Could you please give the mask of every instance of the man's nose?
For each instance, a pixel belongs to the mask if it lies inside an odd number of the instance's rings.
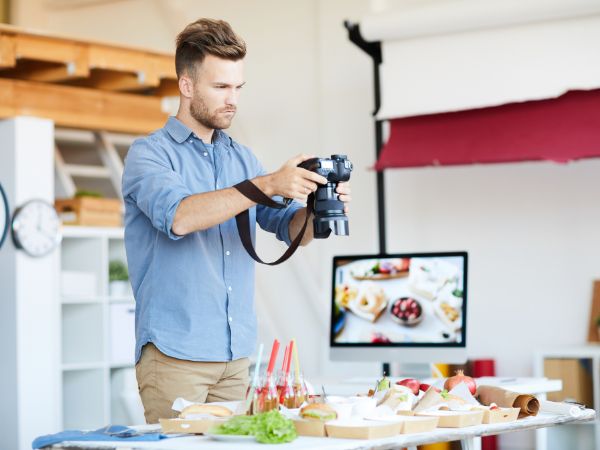
[[[226,98],[226,103],[229,105],[237,106],[239,96],[239,92],[238,90],[234,88],[235,89],[228,90],[228,94]]]

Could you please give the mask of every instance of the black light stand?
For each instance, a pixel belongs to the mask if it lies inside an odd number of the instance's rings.
[[[383,145],[383,121],[377,119],[376,115],[381,105],[380,80],[380,73],[379,69],[382,62],[381,42],[369,42],[365,41],[360,32],[359,25],[345,20],[344,25],[348,32],[349,40],[361,49],[371,57],[373,61],[374,99],[375,106],[373,113],[375,128],[375,140],[376,160],[379,160]],[[384,255],[387,253],[386,244],[386,228],[385,205],[384,171],[376,171],[377,202],[378,220],[379,250],[380,255]],[[382,369],[384,375],[390,375],[390,364],[385,362]]]

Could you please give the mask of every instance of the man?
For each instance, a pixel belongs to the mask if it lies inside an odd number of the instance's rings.
[[[244,84],[243,61],[246,51],[245,42],[223,21],[200,19],[186,27],[178,36],[175,60],[180,92],[180,106],[176,117],[170,117],[164,128],[134,142],[127,155],[123,179],[123,195],[125,203],[125,242],[131,280],[136,300],[136,372],[147,423],[156,423],[160,417],[173,417],[172,403],[178,396],[197,402],[243,399],[247,386],[249,359],[256,342],[256,322],[253,302],[254,282],[254,263],[241,244],[235,220],[236,214],[249,209],[253,234],[255,222],[289,245],[304,223],[306,211],[298,201],[281,210],[257,205],[231,186],[248,179],[267,195],[291,198],[304,202],[325,178],[296,166],[310,156],[301,155],[287,161],[278,171],[267,174],[249,149],[237,143],[221,130],[229,128],[236,111],[240,90]],[[338,192],[341,201],[350,202],[349,184],[339,184]],[[312,220],[301,244],[312,241]]]

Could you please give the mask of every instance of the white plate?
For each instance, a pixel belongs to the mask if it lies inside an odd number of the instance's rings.
[[[234,435],[218,434],[206,432],[204,435],[214,440],[220,441],[233,442],[244,442],[249,443],[247,442],[255,441],[255,436],[247,435]]]

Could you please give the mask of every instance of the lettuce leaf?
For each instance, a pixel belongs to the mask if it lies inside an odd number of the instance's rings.
[[[294,424],[291,420],[286,418],[275,410],[252,416],[235,416],[226,422],[211,429],[210,432],[217,434],[234,435],[255,435],[257,442],[270,444],[285,443],[293,441],[297,436]]]
[[[291,420],[286,418],[277,411],[272,409],[271,411],[257,415],[256,418],[256,427],[255,436],[257,441],[261,443],[275,444],[278,443],[285,443],[293,441],[297,436],[294,424]]]
[[[216,434],[231,435],[254,435],[256,423],[255,416],[238,415],[240,416],[235,416],[226,422],[210,429],[211,432]]]

